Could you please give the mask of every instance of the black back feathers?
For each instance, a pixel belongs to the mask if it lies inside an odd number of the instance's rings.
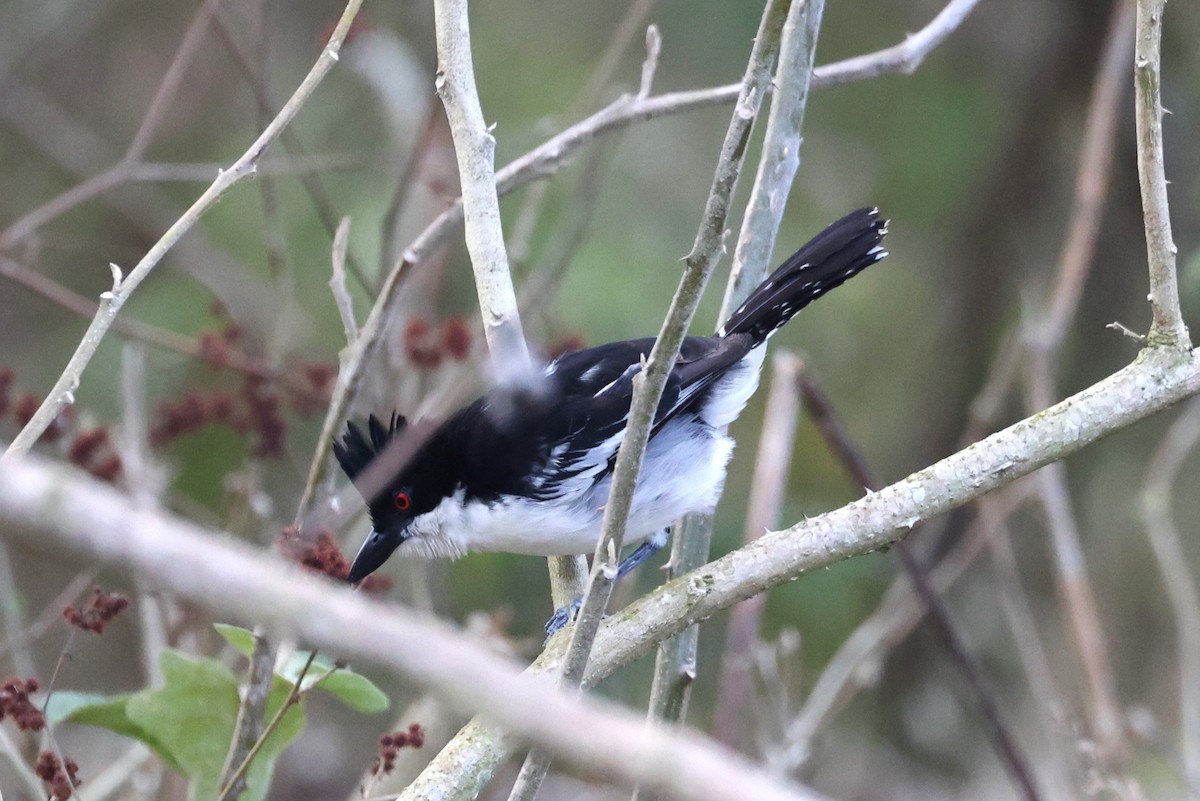
[[[725,337],[740,333],[749,334],[755,347],[809,303],[888,255],[881,243],[887,231],[887,221],[880,219],[878,208],[863,208],[849,214],[830,225],[801,248],[768,277],[730,317],[718,331],[718,335]]]
[[[354,480],[406,425],[405,418],[393,412],[386,428],[375,414],[370,415],[367,422],[367,434],[353,422],[347,422],[347,430],[340,442],[335,439],[333,446],[333,452],[343,470],[350,479]]]

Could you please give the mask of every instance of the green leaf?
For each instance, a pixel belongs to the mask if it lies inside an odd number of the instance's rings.
[[[217,623],[213,627],[228,643],[247,657],[251,656],[253,651],[254,635],[250,630],[229,624]]]
[[[192,658],[170,648],[162,653],[161,664],[165,681],[163,688],[107,698],[65,692],[55,711],[62,719],[104,727],[145,742],[173,769],[189,779],[189,800],[210,801],[217,796],[225,762],[234,734],[239,705],[237,677],[217,660]],[[260,801],[266,796],[277,758],[301,731],[305,720],[303,704],[297,703],[284,714],[277,727],[262,745],[247,773],[247,788],[239,801]],[[276,679],[268,699],[265,721],[270,721],[286,701],[292,689],[288,683]]]
[[[106,728],[119,734],[139,740],[151,747],[170,768],[181,774],[185,773],[182,767],[155,736],[130,719],[127,712],[127,704],[136,695],[128,694],[107,697],[103,696],[95,696],[95,700],[89,703],[75,703],[92,694],[80,693],[55,693],[55,698],[61,695],[73,696],[61,702],[63,708],[56,717],[58,721],[64,721]],[[56,703],[52,700],[52,707]]]
[[[230,670],[215,660],[190,658],[177,651],[167,650],[162,653],[161,663],[166,685],[160,689],[140,692],[128,701],[128,718],[156,740],[163,753],[178,765],[180,771],[190,780],[189,799],[204,799],[208,801],[216,796],[221,774],[233,735],[239,704],[237,680]]]
[[[50,723],[55,724],[70,719],[73,714],[80,709],[102,705],[126,696],[108,696],[97,693],[89,693],[74,691],[60,691],[56,690],[49,699],[46,705],[45,714]]]
[[[376,714],[387,710],[390,705],[390,698],[371,681],[362,675],[343,668],[329,675],[318,685],[320,689],[330,693],[359,712],[370,714]]]
[[[388,696],[366,677],[346,668],[335,668],[334,661],[322,654],[318,654],[305,675],[303,689],[310,688],[319,681],[318,688],[328,692],[358,711],[369,714],[385,711],[391,705]],[[253,633],[247,629],[227,624],[215,624],[216,630],[236,649],[248,657],[253,653]],[[277,667],[276,675],[294,686],[309,658],[310,651],[297,651],[291,655],[281,667]]]

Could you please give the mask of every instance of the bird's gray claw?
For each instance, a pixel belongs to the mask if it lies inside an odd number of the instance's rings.
[[[576,598],[572,603],[566,606],[558,608],[547,622],[544,627],[547,637],[547,641],[564,626],[571,622],[577,617],[581,607],[582,602],[582,598]]]

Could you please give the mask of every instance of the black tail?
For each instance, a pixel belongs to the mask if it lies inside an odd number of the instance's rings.
[[[721,336],[743,333],[752,335],[754,346],[758,345],[812,301],[888,255],[881,244],[887,229],[887,221],[880,219],[878,208],[862,208],[833,223],[803,246],[766,279],[716,332]]]

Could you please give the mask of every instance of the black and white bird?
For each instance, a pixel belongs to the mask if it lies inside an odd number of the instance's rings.
[[[515,395],[511,389],[497,387],[437,424],[379,492],[356,480],[368,503],[373,527],[354,560],[349,579],[356,583],[377,569],[391,556],[458,557],[472,551],[498,551],[544,556],[584,554],[594,551],[631,402],[634,378],[654,344],[653,337],[616,342],[563,355],[545,366],[534,389]],[[642,544],[622,566],[622,574],[665,544],[665,528],[686,513],[711,511],[719,497],[734,443],[726,433],[757,387],[767,339],[807,304],[888,255],[881,245],[887,226],[876,208],[864,208],[836,221],[806,244],[769,276],[712,336],[687,336],[667,381],[644,456],[625,535],[626,544]],[[351,422],[333,452],[352,481],[406,428],[405,418],[393,414],[387,425],[372,414],[365,431]]]

